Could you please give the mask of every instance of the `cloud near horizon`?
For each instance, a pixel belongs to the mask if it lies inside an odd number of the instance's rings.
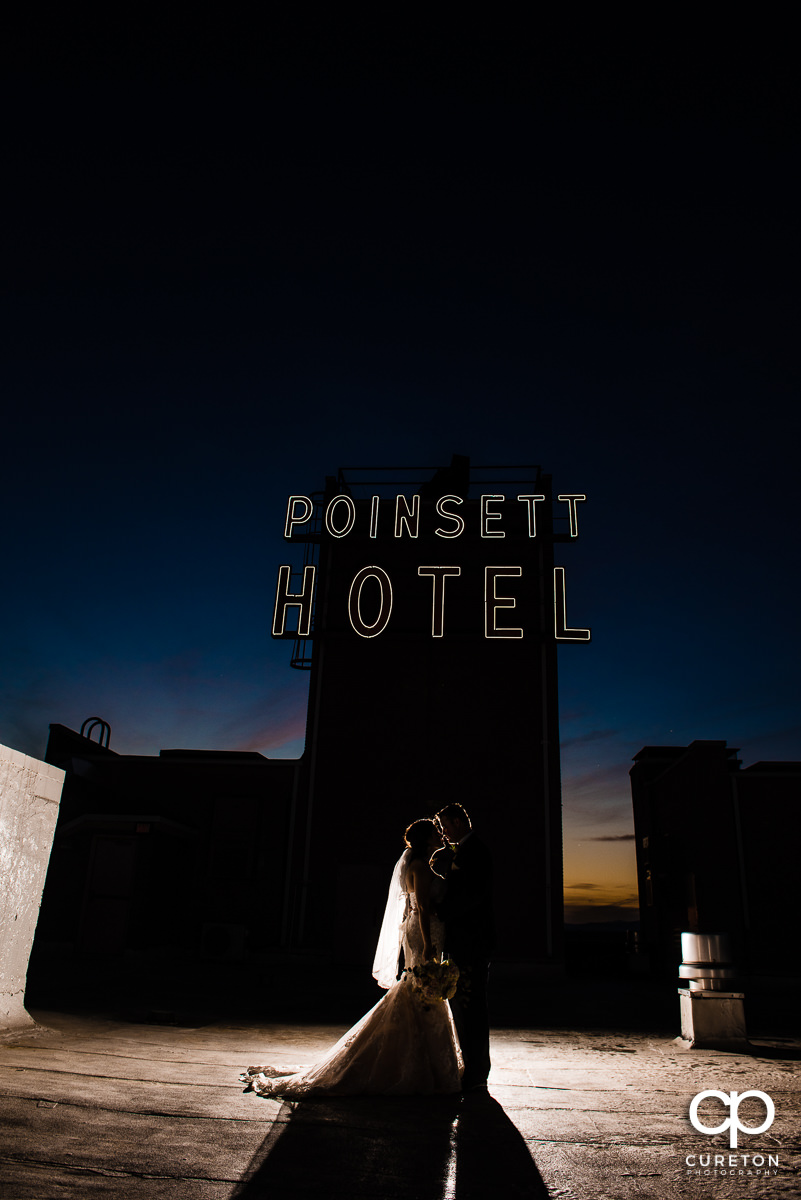
[[[632,821],[632,811],[628,762],[616,762],[600,764],[589,770],[571,773],[568,763],[562,777],[562,787],[565,824],[576,830],[588,826],[597,830],[599,826],[617,825],[621,832],[630,832]]]
[[[591,881],[565,885],[564,892],[565,904],[574,906],[578,904],[594,907],[612,904],[622,907],[637,907],[639,903],[639,894],[629,879],[618,884],[610,883],[605,884]]]
[[[563,750],[574,746],[583,745],[611,738],[618,735],[621,731],[614,729],[607,729],[605,730],[593,730],[586,733],[567,738],[561,738],[560,745]]]
[[[564,909],[566,925],[593,924],[621,922],[632,923],[639,921],[639,909],[636,905],[606,904],[566,904]]]

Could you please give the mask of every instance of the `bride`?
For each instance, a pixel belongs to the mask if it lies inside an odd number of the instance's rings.
[[[372,974],[388,993],[340,1039],[320,1061],[304,1069],[263,1066],[250,1067],[239,1078],[260,1095],[296,1098],[312,1095],[403,1094],[438,1094],[459,1092],[462,1063],[450,1009],[444,1000],[424,1000],[409,969],[396,981],[401,946],[406,969],[440,958],[443,945],[443,927],[432,909],[442,898],[444,882],[430,870],[429,859],[442,845],[442,837],[432,820],[417,820],[405,832],[406,849],[394,870]]]

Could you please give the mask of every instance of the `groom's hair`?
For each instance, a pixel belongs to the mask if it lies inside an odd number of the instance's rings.
[[[458,803],[452,802],[442,808],[437,814],[438,817],[443,816],[449,820],[458,820],[463,823],[466,829],[471,830],[471,821],[465,809]]]

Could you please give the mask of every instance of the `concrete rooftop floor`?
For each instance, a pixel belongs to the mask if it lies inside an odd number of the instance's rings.
[[[255,1061],[311,1062],[344,1031],[345,1025],[194,1017],[169,1025],[80,1012],[34,1011],[42,1029],[0,1043],[0,1198],[10,1200],[106,1197],[157,1200],[228,1200],[235,1197],[333,1197],[426,1200],[473,1198],[557,1197],[561,1200],[623,1200],[646,1197],[709,1199],[801,1197],[801,1038],[774,1036],[753,1041],[747,1051],[684,1050],[665,1029],[610,1032],[608,1028],[505,1027],[494,1030],[489,1095],[460,1098],[367,1098],[312,1100],[292,1105],[243,1093],[237,1072]],[[775,1122],[763,1135],[740,1135],[737,1152],[730,1150],[727,1133],[710,1136],[695,1131],[688,1118],[690,1101],[699,1091],[714,1088],[725,1092],[761,1089],[775,1102]],[[686,1157],[722,1156],[726,1175],[687,1172]],[[759,1101],[745,1101],[740,1116],[752,1126],[761,1123],[764,1111]],[[706,1123],[717,1124],[726,1113],[721,1107],[704,1111]],[[779,1159],[765,1176],[770,1154]],[[730,1153],[738,1156],[731,1175]]]

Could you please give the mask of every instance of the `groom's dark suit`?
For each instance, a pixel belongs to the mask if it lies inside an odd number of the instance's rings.
[[[454,855],[445,850],[437,855],[436,871],[442,872],[442,857],[451,859],[445,876],[447,885],[445,898],[438,909],[445,926],[445,951],[461,970],[457,992],[450,1003],[465,1063],[463,1087],[467,1089],[486,1082],[490,1067],[489,1044],[489,1021],[486,995],[489,964],[494,938],[494,921],[492,903],[492,865],[490,851],[484,842],[471,832],[457,847]]]

